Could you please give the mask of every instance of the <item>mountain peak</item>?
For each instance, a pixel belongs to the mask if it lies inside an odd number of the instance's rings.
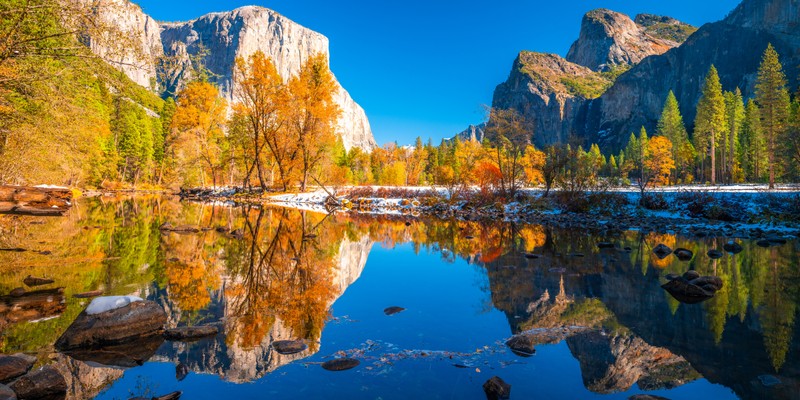
[[[628,15],[602,8],[589,11],[583,17],[579,38],[572,45],[565,59],[597,71],[608,71],[620,66],[627,66],[636,64],[650,55],[661,54],[683,42],[694,31],[693,27],[671,18],[644,14],[638,15],[636,23]]]

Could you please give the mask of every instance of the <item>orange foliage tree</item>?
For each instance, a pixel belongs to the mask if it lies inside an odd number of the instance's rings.
[[[184,169],[190,169],[192,164],[200,162],[206,170],[201,171],[200,178],[201,184],[205,185],[205,175],[210,175],[213,184],[216,188],[218,172],[227,161],[224,156],[227,147],[227,143],[224,132],[224,123],[226,119],[227,102],[220,96],[217,87],[207,81],[196,81],[190,83],[178,95],[177,105],[171,127],[173,133],[169,142],[173,155]]]

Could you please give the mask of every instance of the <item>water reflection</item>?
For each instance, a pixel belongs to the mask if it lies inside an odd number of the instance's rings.
[[[196,373],[211,373],[233,382],[252,382],[293,361],[305,359],[319,351],[332,305],[361,274],[374,243],[388,249],[411,243],[413,251],[439,254],[443,263],[463,259],[486,270],[491,307],[504,312],[511,334],[526,333],[542,344],[565,343],[580,366],[583,385],[599,395],[627,391],[634,386],[642,390],[670,389],[700,379],[725,385],[742,398],[796,398],[800,392],[800,334],[795,327],[800,291],[797,242],[764,249],[744,240],[742,253],[713,260],[705,254],[710,249],[722,249],[723,239],[692,240],[674,235],[633,232],[607,237],[590,236],[582,232],[554,230],[535,225],[485,224],[469,221],[406,220],[403,216],[331,215],[281,208],[239,207],[182,203],[159,197],[148,198],[83,200],[65,218],[9,217],[0,218],[0,247],[27,249],[23,252],[0,252],[0,293],[10,293],[28,275],[53,277],[57,282],[44,290],[63,287],[63,299],[55,301],[41,322],[28,323],[8,317],[14,303],[4,296],[2,352],[23,351],[40,354],[43,363],[52,352],[52,344],[87,303],[71,295],[100,288],[108,294],[134,294],[156,301],[166,309],[170,326],[217,323],[224,327],[216,338],[193,343],[164,343],[152,361],[166,361]],[[667,273],[681,274],[689,269],[722,278],[723,287],[711,300],[695,305],[681,304],[660,288]],[[54,360],[75,385],[71,397],[91,397],[120,375],[119,370],[92,367],[59,355]],[[294,355],[279,355],[269,346],[274,340],[303,339],[310,348]],[[687,263],[671,255],[661,259],[651,252],[657,244],[687,248],[696,256]],[[164,224],[195,227],[197,232],[174,232],[158,229]],[[599,242],[615,243],[615,249],[598,249]],[[426,328],[414,326],[410,335]]]

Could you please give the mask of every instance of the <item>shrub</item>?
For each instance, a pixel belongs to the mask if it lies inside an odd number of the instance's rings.
[[[652,210],[665,210],[669,209],[669,204],[666,198],[663,193],[646,193],[642,199],[642,205],[645,209]]]

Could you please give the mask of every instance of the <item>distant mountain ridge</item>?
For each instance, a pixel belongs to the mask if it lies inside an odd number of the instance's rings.
[[[211,81],[218,85],[223,96],[232,102],[234,81],[233,73],[236,57],[246,58],[258,51],[264,52],[275,64],[282,77],[286,79],[298,72],[303,62],[316,52],[330,56],[328,39],[321,34],[306,28],[271,10],[256,6],[241,7],[232,11],[211,13],[190,21],[174,23],[159,23],[142,11],[140,7],[126,0],[113,0],[113,5],[100,11],[102,19],[115,25],[125,32],[129,32],[136,46],[119,55],[96,42],[90,46],[94,52],[110,60],[112,65],[124,72],[135,82],[158,93],[174,94],[182,88],[191,76],[191,59],[199,56],[211,74]],[[338,89],[334,97],[342,112],[338,127],[346,148],[358,147],[369,150],[377,146],[364,111],[337,82]]]

